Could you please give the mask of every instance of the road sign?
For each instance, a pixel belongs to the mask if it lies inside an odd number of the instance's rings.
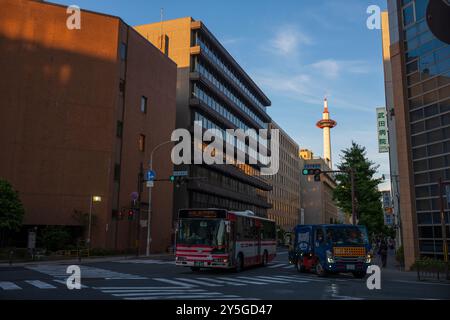
[[[183,177],[188,176],[188,171],[174,171],[173,174],[174,177]]]
[[[321,164],[305,164],[304,167],[304,169],[321,169]]]
[[[154,186],[154,181],[147,181],[146,184],[147,187],[150,188]]]
[[[148,170],[146,173],[146,180],[148,181],[152,181],[154,180],[156,175],[154,171],[152,170]]]
[[[138,200],[139,196],[138,192],[132,192],[131,195],[131,199],[132,201],[136,201]]]

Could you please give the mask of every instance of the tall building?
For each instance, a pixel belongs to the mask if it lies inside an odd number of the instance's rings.
[[[175,125],[176,87],[176,65],[132,28],[117,17],[81,10],[81,29],[68,29],[66,23],[69,15],[65,6],[36,1],[16,0],[1,0],[0,23],[0,68],[5,76],[0,78],[0,151],[0,178],[8,181],[18,190],[25,209],[23,241],[26,245],[26,231],[37,226],[39,232],[46,226],[66,226],[75,237],[86,238],[82,231],[88,228],[80,217],[89,213],[92,204],[91,248],[135,249],[139,237],[141,252],[145,252],[145,236],[147,229],[138,227],[137,218],[120,220],[120,213],[131,207],[131,193],[140,191],[139,178],[141,167],[147,168],[151,149],[163,141],[169,140]],[[153,192],[152,239],[152,252],[165,251],[171,242],[172,219],[166,213],[172,210],[172,185],[156,183]],[[154,168],[161,177],[170,175],[173,167],[168,151],[154,156]],[[101,202],[92,202],[92,196],[101,196]],[[140,200],[149,203],[144,191]],[[140,218],[146,219],[144,211]]]
[[[268,129],[268,124],[271,120],[265,109],[272,103],[202,22],[187,17],[134,27],[136,30],[177,63],[178,67],[177,92],[177,115],[176,124],[178,128],[185,128],[193,132],[194,121],[200,121],[204,129],[217,129],[224,133],[226,129]],[[174,215],[177,215],[178,209],[185,207],[216,207],[234,210],[250,210],[261,216],[266,216],[270,205],[267,200],[267,194],[272,188],[260,175],[260,165],[250,165],[246,164],[208,165],[202,164],[177,166],[176,170],[187,170],[191,179],[189,183],[176,189],[174,199]],[[228,140],[225,136],[227,145],[235,146],[249,157],[257,158],[257,151],[249,147],[248,143],[237,143],[235,139]],[[249,139],[258,140],[257,134],[252,134]],[[195,144],[193,148],[200,148]]]
[[[337,125],[336,121],[330,119],[327,98],[324,98],[324,109],[322,119],[317,122],[317,127],[323,130],[323,158],[329,168],[332,168],[331,143],[331,135],[330,130]]]
[[[272,207],[268,212],[268,218],[276,221],[276,224],[286,231],[291,231],[300,221],[301,196],[300,189],[300,160],[298,156],[299,147],[295,141],[274,122],[270,124],[271,129],[278,129],[280,133],[279,140],[279,170],[277,174],[268,177],[269,182],[273,188],[268,195],[268,199]]]
[[[333,199],[333,191],[337,185],[333,175],[327,174],[322,174],[320,182],[314,180],[314,176],[301,175],[300,182],[302,205],[304,212],[304,224],[330,224],[342,222],[342,217]],[[312,166],[323,171],[327,171],[331,170],[327,163],[324,159],[317,157],[310,151],[305,149],[300,150],[301,167]]]
[[[388,0],[388,11],[389,23],[384,24],[384,38],[389,29],[389,50],[389,55],[384,57],[387,74],[386,91],[387,105],[395,125],[395,133],[396,151],[391,149],[392,158],[396,158],[398,163],[399,199],[402,237],[405,255],[405,265],[408,269],[419,256],[443,258],[443,236],[441,225],[438,182],[440,178],[446,181],[450,181],[450,46],[434,37],[427,25],[426,18],[427,0]],[[448,235],[449,210],[445,208]]]

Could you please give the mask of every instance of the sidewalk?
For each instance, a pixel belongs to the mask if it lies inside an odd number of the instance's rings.
[[[41,260],[21,262],[22,261],[14,262],[10,265],[8,260],[0,260],[0,267],[23,266],[30,266],[42,264],[76,264],[80,263],[84,264],[102,262],[107,262],[125,260],[135,260],[140,259],[144,260],[149,259],[158,259],[167,260],[174,259],[174,253],[167,253],[163,254],[151,254],[147,257],[148,256],[138,256],[134,255],[118,256],[100,256],[82,257],[80,261],[77,257],[61,259],[51,260]]]

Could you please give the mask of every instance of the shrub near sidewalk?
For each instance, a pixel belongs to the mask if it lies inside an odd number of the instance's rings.
[[[448,278],[448,265],[444,261],[425,257],[422,259],[418,260],[412,265],[411,269],[417,271],[418,275],[418,279],[424,278],[426,276],[439,279],[444,278],[442,279]]]

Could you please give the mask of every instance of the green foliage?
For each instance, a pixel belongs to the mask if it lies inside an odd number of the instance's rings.
[[[396,250],[396,254],[395,252],[397,262],[399,262],[403,267],[405,260],[404,254],[404,250],[403,246],[401,246]]]
[[[22,224],[24,213],[24,209],[17,192],[13,188],[10,183],[4,180],[0,180],[0,231],[18,231]]]
[[[416,270],[418,269],[421,271],[432,271],[437,272],[435,271],[444,272],[446,269],[446,265],[444,261],[443,260],[439,260],[426,257],[421,258],[423,259],[417,260],[416,260],[414,264],[411,267],[412,270]]]
[[[381,194],[378,189],[378,185],[381,183],[381,179],[374,178],[378,168],[375,164],[367,159],[365,147],[359,145],[352,141],[352,145],[349,149],[342,150],[341,163],[337,168],[342,171],[348,171],[352,168],[355,172],[355,191],[359,224],[367,227],[369,234],[376,233],[384,232],[384,219],[381,201]],[[347,215],[351,216],[352,210],[351,183],[350,175],[346,173],[341,173],[336,175],[338,185],[333,193],[333,198],[337,204]]]
[[[39,239],[41,246],[50,251],[55,251],[59,250],[66,249],[71,240],[71,236],[64,226],[46,226],[42,231],[40,235]]]

